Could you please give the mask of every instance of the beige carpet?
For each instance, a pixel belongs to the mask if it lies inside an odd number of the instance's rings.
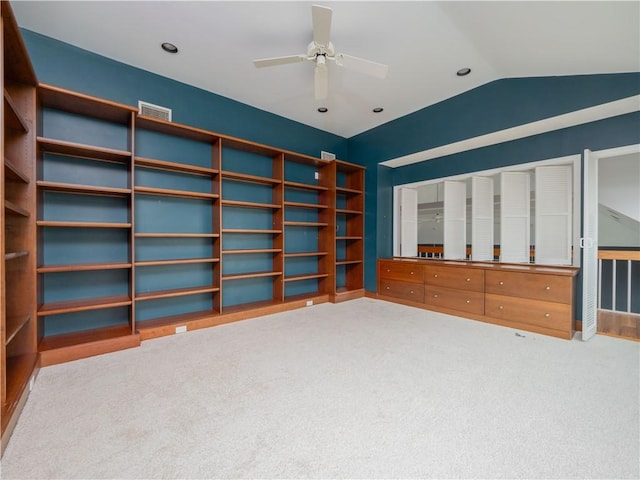
[[[370,299],[363,299],[336,305],[328,304],[146,342],[139,348],[42,369],[2,461],[2,478],[473,478],[639,478],[640,420],[639,409],[640,343],[598,336],[589,342],[566,341],[475,322]]]

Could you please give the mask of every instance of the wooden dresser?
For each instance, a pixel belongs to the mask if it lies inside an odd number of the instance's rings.
[[[573,338],[575,321],[574,314],[575,280],[578,268],[482,262],[423,259],[393,258],[378,260],[378,298],[454,315],[566,339]]]

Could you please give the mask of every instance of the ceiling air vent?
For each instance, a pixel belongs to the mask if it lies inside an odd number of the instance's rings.
[[[334,160],[336,159],[336,155],[332,153],[324,151],[321,151],[321,159],[324,160]]]
[[[170,122],[172,117],[172,110],[168,108],[152,104],[147,102],[139,101],[138,104],[139,110],[139,114],[150,117]]]

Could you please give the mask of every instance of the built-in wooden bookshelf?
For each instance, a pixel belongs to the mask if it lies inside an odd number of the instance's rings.
[[[132,107],[47,85],[40,85],[37,90],[41,108],[42,126],[37,137],[37,185],[39,212],[38,225],[38,279],[40,296],[38,300],[39,344],[41,364],[46,365],[90,355],[96,352],[104,353],[139,344],[139,336],[136,331],[133,308],[134,267],[132,248],[132,204],[133,146],[130,133],[137,111]],[[83,122],[91,122],[91,132],[103,132],[103,138],[84,134]],[[60,291],[57,284],[69,284],[67,291]]]
[[[336,248],[335,266],[336,284],[332,299],[336,302],[364,296],[364,167],[337,160],[333,164],[335,171],[335,188],[334,186],[336,230],[335,236]]]
[[[36,260],[35,222],[36,218],[35,178],[36,78],[9,3],[1,1],[1,18],[0,61],[4,65],[0,79],[0,89],[3,93],[3,106],[1,116],[2,139],[0,143],[0,220],[2,257],[0,261],[0,304],[1,334],[0,344],[1,436],[0,451],[4,450],[30,389],[30,381],[37,375],[37,337],[35,272]]]
[[[137,116],[135,133],[136,143],[134,202],[136,207],[134,217],[135,226],[136,306],[136,324],[139,331],[154,331],[206,316],[219,315],[221,308],[220,291],[221,287],[220,272],[221,255],[220,242],[220,136],[204,130],[149,117]]]

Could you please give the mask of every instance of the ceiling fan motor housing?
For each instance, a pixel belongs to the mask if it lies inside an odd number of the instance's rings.
[[[308,46],[307,51],[307,55],[309,59],[317,62],[319,56],[324,57],[324,60],[335,60],[335,50],[331,41],[327,46],[317,44],[313,41],[311,41]],[[324,64],[325,62],[320,61]]]

